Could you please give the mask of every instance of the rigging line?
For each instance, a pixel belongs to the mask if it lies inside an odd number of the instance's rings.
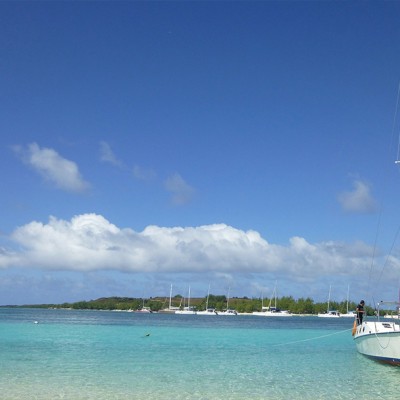
[[[347,332],[352,330],[354,328],[350,328],[345,330],[329,334],[316,337],[289,342],[272,345],[272,347],[276,347],[293,344],[310,341],[324,338]]]
[[[382,213],[383,206],[381,205],[379,213],[377,229],[376,231],[373,249],[373,251],[370,268],[368,280],[368,284],[367,291],[369,297],[371,294],[371,287],[372,273],[375,262],[376,256],[377,245],[380,228],[381,223]]]
[[[390,250],[387,255],[384,263],[379,277],[378,281],[379,283],[382,277],[383,273],[383,272],[385,268],[388,263],[389,258],[391,255],[396,242],[400,232],[400,224],[398,227],[392,243]]]
[[[372,272],[374,268],[376,257],[377,246],[378,238],[380,230],[382,215],[383,206],[383,202],[381,202],[379,213],[378,222],[374,243],[373,251],[370,268],[367,287],[367,295],[371,296],[371,291]],[[395,133],[397,121],[397,116],[399,107],[400,99],[400,80],[399,82],[396,103],[392,125],[391,140],[389,150],[389,156],[392,149],[394,142]],[[382,270],[378,282],[380,282],[382,277],[383,271],[390,255],[399,232],[397,231],[394,242],[382,268]],[[395,163],[400,165],[400,131],[399,133],[397,155]]]
[[[399,84],[396,104],[395,111],[392,126],[392,136],[391,143],[393,143],[394,139],[394,134],[396,126],[397,116],[398,108],[399,104],[400,92],[400,81]],[[400,133],[399,135],[398,146],[397,151],[397,155],[396,162],[399,162],[400,152]]]

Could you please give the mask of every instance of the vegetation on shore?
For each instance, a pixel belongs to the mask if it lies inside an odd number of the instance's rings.
[[[44,308],[61,308],[99,310],[140,310],[144,306],[155,312],[168,308],[169,304],[169,299],[157,297],[147,299],[123,297],[111,297],[107,298],[100,298],[95,300],[74,302],[74,303],[53,304],[25,305],[19,307]],[[277,305],[280,309],[289,311],[295,314],[315,314],[322,313],[327,311],[327,302],[316,303],[310,298],[299,298],[297,300],[290,296],[284,296],[276,300]],[[263,305],[268,306],[271,300],[271,305],[274,306],[275,300],[255,298],[250,299],[246,297],[240,298],[235,297],[229,299],[229,308],[234,309],[240,313],[251,313],[254,311],[261,311]],[[223,295],[210,295],[208,301],[208,307],[218,310],[226,309],[227,303],[227,298]],[[347,313],[347,308],[350,310],[355,310],[357,303],[344,301],[338,302],[330,300],[330,310],[337,310],[341,313]],[[207,298],[203,298],[191,298],[190,303],[196,310],[205,310]],[[183,307],[184,298],[180,295],[176,295],[172,299],[172,306],[179,307]],[[366,307],[367,315],[373,315],[374,311],[372,307]]]

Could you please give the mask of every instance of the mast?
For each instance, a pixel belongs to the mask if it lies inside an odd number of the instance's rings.
[[[331,288],[331,284],[329,287],[328,301],[327,306],[327,311],[329,314],[330,304]]]
[[[264,308],[263,303],[264,298],[263,297],[263,291],[261,292],[262,304],[262,309],[261,310],[265,309]]]

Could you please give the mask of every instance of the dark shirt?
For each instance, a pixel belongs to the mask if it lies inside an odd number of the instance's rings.
[[[364,305],[360,303],[357,307],[356,309],[357,319],[357,324],[361,324],[363,319],[364,311]]]

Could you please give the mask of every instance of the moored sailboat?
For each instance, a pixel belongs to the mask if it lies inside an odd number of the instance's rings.
[[[362,319],[362,323],[358,323],[357,319],[352,332],[354,341],[358,352],[374,360],[391,365],[400,366],[400,319],[381,320],[380,313],[380,309],[381,305],[389,305],[395,308],[399,316],[400,304],[400,292],[399,294],[399,300],[390,302],[382,301],[377,304],[375,316],[373,320],[366,319]],[[400,136],[399,138],[397,153],[397,157],[395,164],[400,164]],[[399,85],[397,104],[399,106],[400,94],[400,87]],[[389,261],[389,256],[387,256],[385,261]],[[395,120],[396,120],[397,108],[396,106]],[[394,247],[395,240],[392,245],[392,250]],[[394,122],[393,128],[396,126]]]
[[[330,310],[330,306],[331,290],[331,285],[329,288],[329,292],[327,306],[327,311],[324,313],[318,313],[318,317],[323,318],[338,318],[340,317],[340,313],[338,311],[334,310]]]
[[[191,296],[190,287],[189,285],[188,294],[188,302],[186,307],[184,304],[183,308],[175,311],[175,315],[176,314],[193,315],[196,314],[196,311],[194,307],[190,306],[190,300]]]
[[[261,311],[256,311],[251,314],[257,316],[278,317],[289,317],[293,315],[288,311],[286,310],[281,310],[281,309],[277,307],[277,293],[276,289],[277,283],[275,283],[274,290],[269,302],[269,306],[264,307],[263,302],[263,297],[262,300],[262,307]],[[274,297],[274,306],[272,306],[272,300]]]
[[[205,310],[199,311],[197,311],[197,314],[200,315],[218,315],[217,310],[216,312],[215,308],[209,308],[209,302],[210,290],[210,286],[209,284],[208,291],[206,302],[206,306]]]
[[[340,314],[340,317],[354,318],[356,317],[356,313],[354,311],[350,311],[349,308],[349,294],[350,286],[348,285],[347,297],[346,306],[346,313],[344,314]]]
[[[228,289],[227,304],[226,309],[222,311],[218,311],[218,315],[224,315],[229,316],[238,315],[237,311],[229,308],[229,302],[230,288]]]
[[[173,286],[171,283],[170,287],[169,304],[168,308],[164,308],[161,312],[166,313],[175,313],[178,309],[179,311],[180,307],[174,306],[172,306],[172,290]]]

